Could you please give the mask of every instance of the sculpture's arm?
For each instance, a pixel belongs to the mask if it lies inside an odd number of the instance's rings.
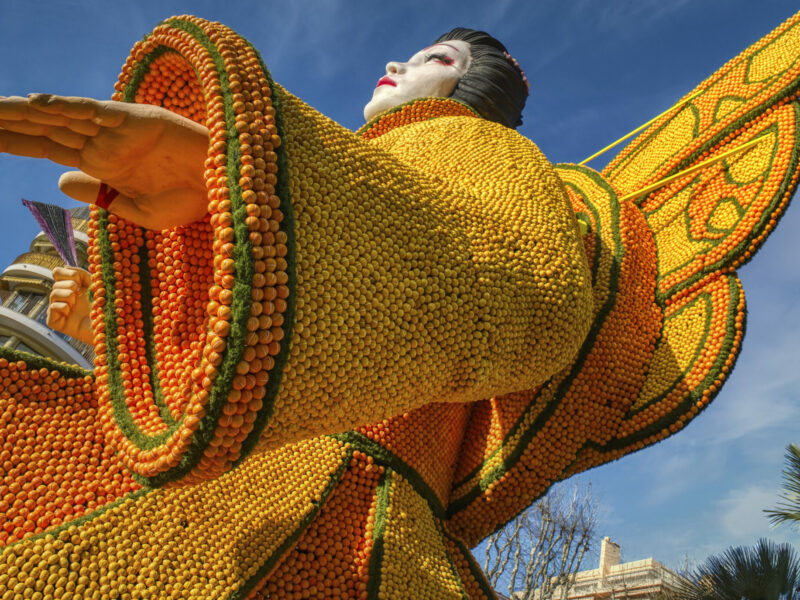
[[[585,257],[561,184],[540,152],[530,166],[525,155],[517,158],[521,167],[512,172],[495,152],[508,140],[507,129],[481,119],[449,120],[441,126],[411,126],[407,138],[421,137],[434,150],[415,156],[359,139],[287,93],[280,97],[296,245],[297,301],[292,342],[271,418],[261,436],[262,448],[275,447],[292,440],[345,430],[399,414],[431,402],[466,402],[540,383],[569,360],[586,332],[590,312]],[[465,186],[456,163],[467,154],[488,164],[476,175],[485,185]],[[436,150],[451,157],[449,172],[434,165]]]
[[[207,41],[192,25],[180,22],[182,34],[165,25],[134,53],[137,58],[123,72],[115,99],[177,104],[182,86],[169,87],[165,97],[159,72],[195,87],[193,113],[209,124],[210,138],[203,154],[188,156],[172,136],[174,126],[147,121],[153,107],[43,99],[6,101],[11,109],[58,115],[56,124],[5,116],[0,149],[65,161],[158,212],[172,211],[171,191],[195,186],[195,174],[202,169],[209,219],[161,232],[140,217],[93,211],[90,233],[98,402],[108,409],[105,431],[126,465],[152,485],[191,483],[221,475],[251,453],[389,418],[432,402],[468,402],[537,385],[570,361],[587,332],[591,316],[590,276],[572,212],[553,169],[540,154],[531,164],[503,149],[506,129],[477,119],[479,132],[436,137],[436,145],[456,146],[455,165],[467,154],[493,161],[479,172],[486,185],[465,189],[457,172],[436,172],[423,160],[416,164],[360,139],[273,84],[250,47],[209,24],[210,38],[224,47],[219,60],[205,59]],[[175,54],[154,54],[158,43],[172,44],[185,33],[196,52],[180,47],[197,64],[188,69]],[[116,141],[113,162],[88,152],[101,140]],[[86,128],[72,148],[58,140]],[[141,173],[160,186],[139,188]],[[90,168],[89,157],[100,160],[103,168]],[[152,229],[141,232],[130,220]]]
[[[51,160],[81,171],[64,173],[59,184],[64,193],[80,201],[95,203],[101,180],[120,192],[109,210],[148,229],[158,230],[190,223],[203,217],[208,210],[203,171],[208,145],[208,132],[205,127],[165,109],[150,105],[100,101],[91,99],[34,94],[26,98],[16,97],[0,98],[0,152]]]

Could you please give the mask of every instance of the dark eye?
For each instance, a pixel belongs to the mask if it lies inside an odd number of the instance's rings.
[[[454,60],[450,57],[444,54],[440,54],[430,54],[425,57],[426,62],[434,60],[444,65],[448,66],[453,64]]]

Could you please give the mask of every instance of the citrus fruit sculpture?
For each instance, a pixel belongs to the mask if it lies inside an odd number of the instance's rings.
[[[494,598],[469,549],[544,493],[553,482],[653,443],[679,430],[709,403],[733,366],[744,331],[744,297],[734,269],[750,258],[780,217],[797,185],[800,72],[800,16],[795,16],[711,76],[679,108],[657,120],[600,173],[578,165],[551,165],[531,142],[449,98],[420,99],[382,114],[354,134],[337,125],[273,83],[256,50],[227,27],[192,17],[169,18],[133,47],[112,99],[161,105],[204,124],[211,132],[205,174],[209,215],[194,224],[158,232],[145,230],[96,206],[92,212],[89,253],[96,366],[94,373],[0,348],[0,598],[78,599],[213,598]],[[637,198],[619,199],[756,138],[760,142]]]

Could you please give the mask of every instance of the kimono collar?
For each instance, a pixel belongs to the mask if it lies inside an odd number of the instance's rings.
[[[366,140],[374,139],[398,127],[410,124],[444,116],[469,116],[481,118],[476,111],[465,104],[450,98],[422,98],[397,106],[383,113],[360,128],[355,133]]]

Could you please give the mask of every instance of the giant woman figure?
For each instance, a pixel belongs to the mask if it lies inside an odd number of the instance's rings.
[[[58,161],[80,169],[61,178],[63,192],[93,204],[89,281],[68,272],[51,305],[51,323],[92,339],[98,356],[94,373],[7,351],[0,360],[2,449],[0,589],[57,598],[492,598],[492,593],[467,549],[543,494],[551,483],[657,441],[676,431],[708,404],[732,367],[743,334],[744,300],[734,268],[749,258],[775,224],[796,186],[800,18],[793,18],[704,81],[690,99],[655,122],[600,173],[581,166],[550,164],[533,143],[514,132],[527,88],[522,72],[500,43],[476,31],[454,30],[404,63],[390,63],[365,111],[368,123],[355,134],[339,127],[273,82],[253,47],[220,24],[184,17],[167,20],[134,47],[110,102],[44,96],[0,101],[0,150]],[[648,185],[756,139],[752,145],[644,194]],[[81,311],[84,286],[92,297],[87,320]]]

